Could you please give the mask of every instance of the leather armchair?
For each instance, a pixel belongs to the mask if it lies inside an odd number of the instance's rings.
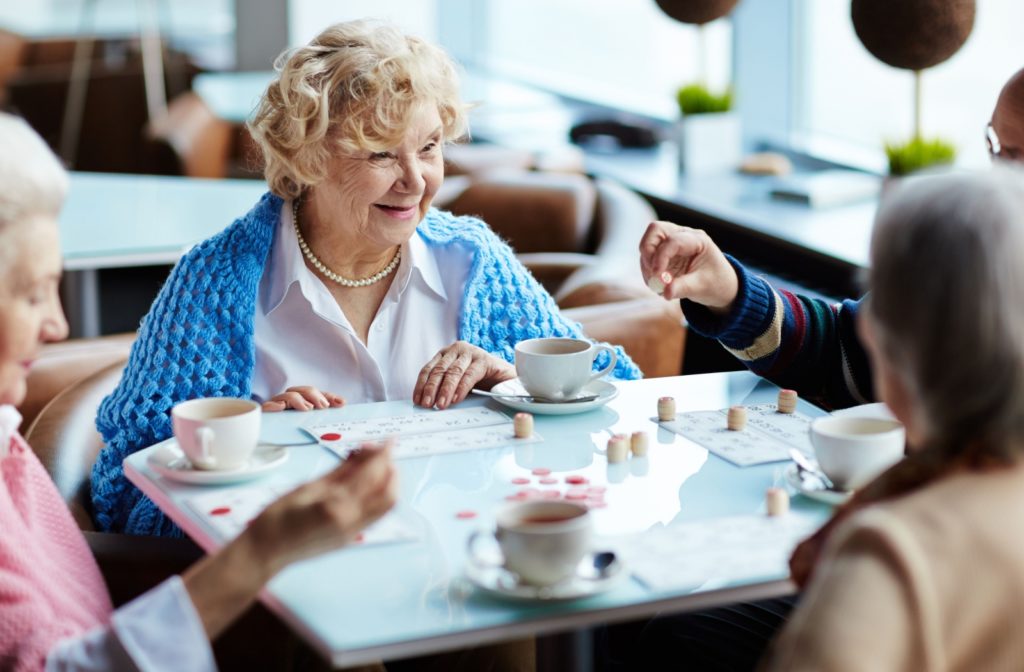
[[[589,178],[581,174],[506,170],[494,170],[474,175],[436,200],[438,206],[457,214],[478,216],[515,249],[519,258],[556,300],[567,316],[580,323],[587,336],[621,345],[648,377],[678,375],[681,371],[686,330],[679,304],[657,298],[645,287],[639,270],[638,245],[647,224],[657,218],[652,208],[642,197],[613,181]]]

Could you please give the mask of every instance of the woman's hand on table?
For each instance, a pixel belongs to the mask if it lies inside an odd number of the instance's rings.
[[[474,387],[490,389],[494,384],[517,377],[513,365],[466,341],[458,341],[436,354],[421,370],[413,392],[413,402],[420,406],[444,409],[465,399]]]
[[[289,409],[304,411],[344,406],[345,399],[331,392],[321,391],[311,386],[294,386],[262,403],[262,411],[267,412],[277,412]]]
[[[704,231],[656,220],[649,225],[642,238],[640,245],[640,262],[644,281],[653,289],[661,285],[665,286],[660,293],[665,299],[687,299],[705,306],[714,312],[725,313],[731,308],[739,290],[738,278],[735,270],[718,247]],[[653,283],[652,279],[657,279],[659,283]]]

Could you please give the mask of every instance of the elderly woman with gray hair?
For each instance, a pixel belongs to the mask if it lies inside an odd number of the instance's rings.
[[[43,140],[21,120],[0,112],[0,670],[214,670],[216,666],[208,640],[215,638],[252,604],[265,584],[288,564],[347,544],[366,526],[384,514],[394,503],[397,486],[387,448],[370,446],[329,473],[295,489],[267,507],[241,534],[219,551],[115,611],[104,580],[86,542],[45,469],[17,429],[22,419],[15,407],[24,400],[29,369],[44,343],[60,340],[68,334],[58,295],[61,261],[57,220],[67,188],[67,176]]]
[[[545,336],[582,336],[579,326],[563,318],[553,300],[482,221],[435,210],[430,205],[444,178],[443,146],[465,136],[466,122],[453,63],[441,50],[385,24],[357,21],[331,26],[305,46],[281,55],[277,79],[270,84],[249,127],[263,154],[270,192],[245,216],[186,255],[175,268],[142,325],[121,384],[100,408],[97,424],[107,444],[95,466],[91,485],[96,521],[102,529],[143,534],[180,533],[123,475],[121,464],[127,454],[171,436],[169,410],[180,400],[211,396],[251,396],[263,402],[265,410],[326,408],[344,403],[410,398],[421,406],[445,408],[463,399],[473,387],[486,388],[516,375],[511,363],[516,341]],[[639,378],[637,366],[619,348],[614,376]]]
[[[866,669],[905,670],[1021,669],[1024,659],[1020,638],[1020,606],[1024,598],[1024,538],[1011,527],[1024,517],[1024,285],[1024,174],[999,168],[988,174],[928,178],[907,184],[882,205],[871,244],[870,290],[858,328],[872,360],[877,394],[906,426],[909,456],[854,496],[821,531],[800,546],[791,561],[794,579],[807,587],[798,607],[772,651],[769,670]]]

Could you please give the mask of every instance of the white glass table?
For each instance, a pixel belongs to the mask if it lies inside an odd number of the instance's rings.
[[[765,489],[779,483],[784,463],[739,468],[710,454],[695,443],[658,427],[653,421],[658,396],[674,396],[679,411],[723,408],[736,404],[774,403],[778,388],[749,373],[739,372],[618,383],[621,394],[606,407],[576,416],[536,416],[536,429],[544,442],[397,461],[400,483],[398,515],[421,535],[417,542],[348,548],[291,566],[269,584],[261,599],[328,659],[340,666],[425,654],[532,635],[542,636],[581,629],[595,624],[788,594],[793,590],[784,569],[774,567],[756,581],[717,577],[714,586],[655,592],[630,576],[602,595],[561,603],[511,602],[483,595],[464,580],[467,538],[474,530],[493,526],[493,513],[520,487],[511,481],[536,467],[547,467],[562,481],[567,474],[581,474],[593,484],[606,486],[606,507],[591,511],[599,537],[638,533],[657,525],[763,513]],[[146,463],[156,444],[125,459],[125,474],[188,534],[210,552],[226,541],[185,503],[197,494],[216,491],[211,487],[183,485],[158,476]],[[295,428],[301,423],[347,420],[428,411],[414,408],[409,401],[392,401],[304,413],[265,414],[263,440],[283,443],[309,439]],[[316,444],[291,448],[287,464],[258,482],[286,488],[306,481],[338,464],[338,457]],[[651,444],[648,457],[610,466],[600,453],[611,433],[648,430]],[[798,497],[791,503],[795,512],[825,521],[829,507]],[[801,399],[799,410],[811,416],[825,413]],[[499,407],[494,401],[472,398],[463,405]],[[479,514],[474,520],[459,519],[456,514],[469,509]]]

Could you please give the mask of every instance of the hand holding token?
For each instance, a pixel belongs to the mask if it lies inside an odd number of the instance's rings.
[[[730,309],[738,293],[739,285],[736,271],[711,239],[703,231],[680,226],[669,222],[657,221],[649,225],[640,243],[640,262],[644,280],[652,290],[668,299],[687,299],[703,305],[715,312],[724,313]]]

